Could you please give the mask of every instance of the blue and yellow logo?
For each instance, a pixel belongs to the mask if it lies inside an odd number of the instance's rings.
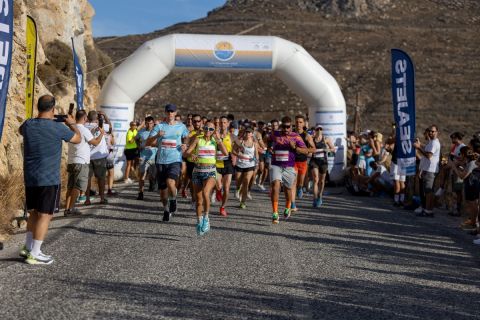
[[[214,55],[218,60],[223,61],[227,61],[233,58],[235,54],[234,48],[232,44],[229,42],[225,41],[221,41],[216,44],[214,48]]]

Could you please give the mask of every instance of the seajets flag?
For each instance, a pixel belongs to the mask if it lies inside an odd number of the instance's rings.
[[[415,175],[415,159],[415,149],[413,145],[415,137],[415,96],[414,73],[414,66],[412,61],[406,53],[397,49],[392,49],[391,52],[392,69],[391,76],[394,120],[396,124],[396,140],[398,164],[402,172],[407,175]]]
[[[13,0],[3,0],[0,4],[0,141],[1,139],[3,130],[7,99],[11,65],[13,40]]]
[[[76,94],[77,106],[77,110],[82,110],[83,108],[83,97],[84,87],[83,72],[77,55],[75,50],[73,38],[72,39],[72,47],[74,64],[74,68],[76,84]]]
[[[27,66],[26,87],[26,97],[25,101],[26,113],[26,118],[28,119],[33,117],[33,105],[34,101],[35,81],[36,58],[37,44],[37,33],[35,21],[31,16],[27,16],[26,43]]]

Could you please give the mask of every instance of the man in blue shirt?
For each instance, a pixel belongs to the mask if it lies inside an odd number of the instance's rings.
[[[139,159],[139,192],[137,200],[143,200],[144,196],[144,183],[147,176],[149,177],[150,185],[150,190],[154,191],[153,190],[153,184],[155,180],[154,176],[155,174],[155,159],[157,152],[157,147],[153,147],[149,145],[147,145],[147,141],[154,126],[154,119],[151,115],[145,118],[145,127],[138,131],[136,138],[137,146],[140,152]]]
[[[175,105],[171,104],[165,105],[166,121],[159,124],[154,127],[147,142],[148,145],[153,145],[156,143],[158,150],[156,163],[158,187],[159,187],[161,200],[164,206],[164,214],[163,221],[169,221],[171,214],[175,213],[177,209],[177,204],[176,200],[177,192],[176,183],[181,173],[182,154],[186,149],[186,145],[181,141],[188,136],[188,130],[184,124],[175,120],[177,109]],[[167,198],[168,200],[168,209],[167,206]]]
[[[41,246],[47,234],[48,226],[54,212],[58,212],[58,207],[60,191],[60,169],[62,149],[62,141],[77,144],[81,142],[82,137],[77,127],[73,115],[68,115],[64,124],[53,121],[55,112],[55,100],[53,96],[45,95],[38,99],[37,107],[39,112],[37,118],[26,120],[21,126],[19,130],[24,139],[24,178],[27,209],[30,213],[27,223],[26,243],[20,252],[21,257],[26,258],[25,262],[29,264],[49,264],[53,263],[53,258],[41,252]]]

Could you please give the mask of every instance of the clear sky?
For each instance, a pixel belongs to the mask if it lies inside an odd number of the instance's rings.
[[[94,37],[147,33],[167,27],[180,22],[186,22],[205,17],[207,13],[213,9],[223,5],[226,0],[118,0],[89,0],[96,12],[93,22],[93,31]]]

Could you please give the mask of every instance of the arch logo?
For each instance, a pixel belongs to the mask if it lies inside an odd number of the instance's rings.
[[[233,46],[230,42],[226,41],[221,41],[215,44],[213,53],[216,58],[221,61],[228,61],[232,59],[235,55],[235,51]]]

